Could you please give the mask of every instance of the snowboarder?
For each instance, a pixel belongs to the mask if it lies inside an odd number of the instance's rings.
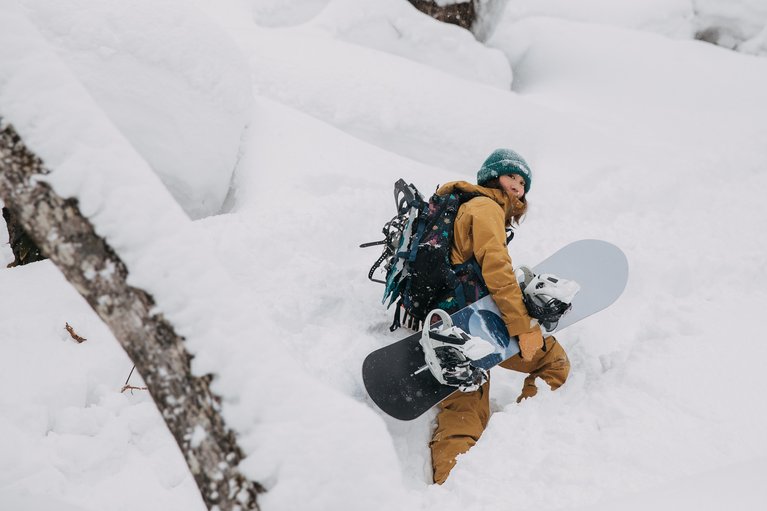
[[[509,334],[519,338],[520,353],[500,364],[504,368],[527,373],[523,388],[517,403],[538,393],[534,379],[541,377],[553,390],[564,384],[570,369],[570,363],[564,350],[554,337],[545,335],[538,323],[529,316],[514,271],[506,242],[506,228],[518,224],[528,208],[527,199],[532,179],[532,172],[526,161],[517,153],[508,149],[496,149],[484,162],[477,175],[477,185],[462,181],[445,184],[436,192],[441,195],[456,191],[474,193],[480,195],[461,204],[455,219],[453,243],[451,247],[451,263],[456,266],[474,258],[478,264],[484,284],[501,312]],[[434,483],[443,484],[455,464],[457,456],[468,451],[479,439],[489,420],[489,381],[473,392],[457,392],[441,403],[436,428],[430,443]]]

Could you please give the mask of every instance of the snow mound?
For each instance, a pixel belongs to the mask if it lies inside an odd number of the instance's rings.
[[[698,37],[724,47],[756,55],[767,55],[767,3],[762,0],[739,0],[732,2],[722,2],[714,0],[695,0],[696,14],[695,22]]]
[[[648,132],[665,133],[662,139],[675,149],[686,147],[694,157],[705,151],[749,162],[763,152],[762,140],[767,140],[767,127],[760,116],[767,115],[767,103],[745,100],[758,96],[767,86],[767,60],[733,53],[702,42],[673,40],[653,34],[617,27],[545,17],[534,17],[500,27],[488,44],[503,50],[515,70],[514,90],[539,103],[554,105],[561,109],[579,114],[603,125],[620,125],[622,130],[635,133],[635,140],[640,140]],[[635,89],[630,102],[626,101],[622,91]],[[590,77],[589,85],[584,87],[583,76]],[[563,37],[569,44],[560,44]],[[599,119],[592,116],[598,111]]]
[[[52,46],[99,106],[154,170],[189,216],[197,218],[217,213],[223,204],[237,160],[242,133],[249,119],[250,84],[246,61],[228,35],[188,3],[177,0],[139,0],[128,2],[116,0],[62,0],[52,4],[44,0],[23,0],[23,4],[28,18]]]
[[[478,42],[469,31],[454,25],[442,23],[422,13],[406,2],[392,2],[388,0],[333,0],[309,25],[322,29],[337,39],[357,44],[403,57],[469,80],[477,81],[507,90],[511,82],[511,69],[501,53]]]
[[[672,37],[691,38],[694,33],[692,5],[690,0],[626,0],[619,2],[607,0],[586,0],[575,2],[564,0],[518,0],[507,4],[502,26],[530,17],[554,17],[567,20],[601,24],[655,32]]]
[[[521,0],[508,3],[502,25],[536,16],[554,17],[567,20],[601,24],[652,32],[678,39],[699,39],[748,54],[767,55],[767,4],[762,0],[736,0],[725,2],[717,0],[632,0],[617,2],[606,0],[587,0],[576,2],[565,0]]]

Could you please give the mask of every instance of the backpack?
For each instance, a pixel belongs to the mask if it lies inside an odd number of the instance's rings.
[[[450,261],[454,222],[459,206],[480,194],[455,192],[442,196],[435,194],[426,202],[415,186],[400,179],[395,183],[394,194],[398,214],[383,226],[385,240],[362,244],[361,248],[384,244],[383,253],[371,268],[368,276],[370,280],[386,285],[382,301],[388,308],[397,301],[397,307],[390,330],[394,331],[402,325],[403,319],[409,327],[417,330],[430,311],[439,308],[450,314],[483,297],[489,293],[482,277],[481,269],[474,258],[460,265],[452,265]],[[374,279],[373,274],[385,261],[386,280]],[[399,314],[404,310],[404,318]]]

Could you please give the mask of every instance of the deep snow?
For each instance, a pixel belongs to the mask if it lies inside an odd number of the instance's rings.
[[[648,509],[763,509],[767,504],[766,402],[761,395],[761,363],[767,352],[755,323],[767,298],[767,242],[759,234],[767,217],[763,194],[767,186],[767,60],[693,40],[692,1],[629,2],[620,12],[611,2],[512,2],[486,46],[400,3],[382,0],[177,2],[121,2],[5,0],[0,1],[0,111],[54,170],[49,182],[60,192],[73,195],[130,266],[132,282],[151,291],[196,354],[195,371],[217,373],[214,389],[224,397],[224,413],[248,455],[242,470],[268,487],[262,509]],[[383,417],[366,398],[358,368],[367,353],[406,334],[387,330],[391,315],[379,305],[381,289],[365,277],[378,252],[356,246],[378,238],[381,224],[392,216],[391,184],[402,176],[426,192],[451,179],[471,179],[488,151],[505,145],[525,154],[534,171],[530,213],[510,248],[515,263],[534,263],[570,240],[593,237],[616,242],[629,256],[631,277],[625,294],[612,308],[567,330],[561,339],[574,365],[566,386],[516,405],[522,375],[493,371],[491,425],[442,487],[430,486],[428,443],[434,412],[409,424]],[[204,509],[183,461],[146,392],[119,393],[132,365],[112,336],[48,261],[0,273],[0,509]],[[728,23],[750,30],[761,22],[753,1],[728,2]],[[63,328],[67,322],[89,340],[77,345]],[[12,259],[7,245],[0,245],[0,264]],[[698,15],[712,8],[710,2],[694,2]]]

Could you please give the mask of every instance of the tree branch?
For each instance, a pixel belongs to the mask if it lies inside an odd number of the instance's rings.
[[[136,368],[134,364],[128,376],[124,385],[121,390],[121,393],[123,393],[127,390],[131,390],[131,395],[133,390],[148,390],[148,388],[146,387],[138,387],[130,385],[129,384],[130,379],[133,373]]]

